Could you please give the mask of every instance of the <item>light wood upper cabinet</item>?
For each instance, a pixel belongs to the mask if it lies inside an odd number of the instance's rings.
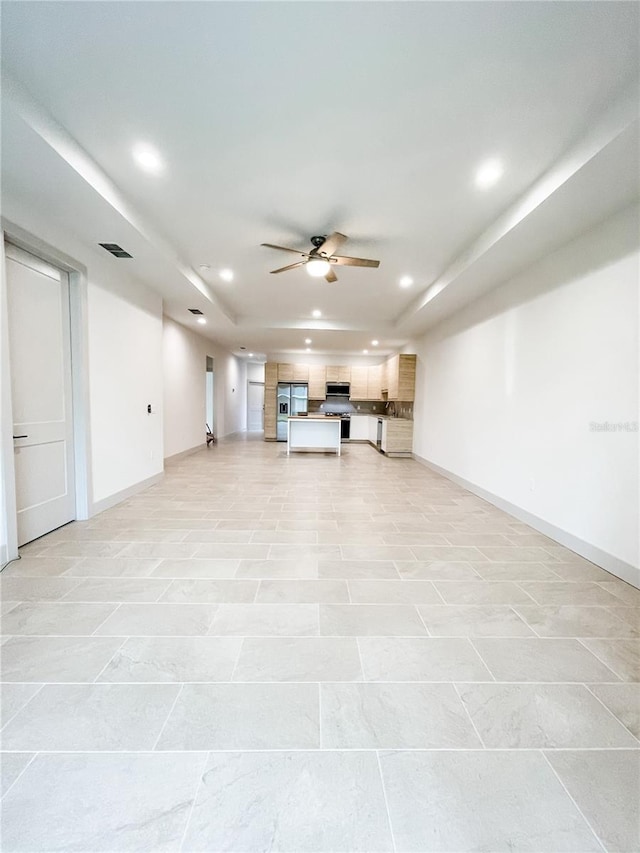
[[[386,365],[386,388],[389,400],[398,400],[399,376],[399,356],[396,355],[387,360]]]
[[[381,400],[382,398],[381,390],[382,376],[382,371],[383,365],[372,365],[367,368],[367,390],[365,400]]]
[[[326,368],[322,365],[310,365],[308,369],[309,395],[309,399],[318,400],[325,400],[326,394]]]
[[[385,393],[388,389],[388,360],[380,364],[380,377],[381,391]]]
[[[358,401],[363,401],[368,399],[368,366],[353,366],[351,369],[351,380],[350,395],[351,399]]]
[[[293,382],[303,382],[305,383],[309,381],[309,366],[305,364],[293,364]]]
[[[339,366],[328,365],[325,367],[326,375],[326,382],[338,382],[339,370]]]
[[[397,400],[405,402],[414,401],[415,397],[416,362],[417,358],[415,354],[400,354],[399,359],[398,388],[398,395]]]
[[[381,390],[386,393],[385,399],[396,401],[409,402],[414,401],[415,397],[416,354],[400,354],[390,357],[381,367]]]
[[[286,363],[278,363],[278,381],[283,382],[294,382],[294,365]]]
[[[348,366],[338,366],[338,382],[344,382],[348,383],[352,381],[351,376],[352,368]]]
[[[385,364],[385,378],[382,390],[387,392],[387,400],[409,402],[415,399],[416,354],[400,354],[389,358]]]

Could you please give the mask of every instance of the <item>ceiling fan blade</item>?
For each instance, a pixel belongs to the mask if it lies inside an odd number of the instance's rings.
[[[266,247],[297,254],[304,257],[309,257],[309,253],[307,253],[302,251],[267,243],[262,243],[261,246]]]
[[[338,232],[334,232],[329,235],[321,246],[316,250],[313,251],[318,254],[322,254],[328,257],[332,255],[342,244],[348,240],[348,237]]]
[[[285,266],[281,268],[271,271],[271,274],[279,273],[300,267],[305,265],[306,261],[302,261],[289,265]]]
[[[336,282],[338,279],[333,270],[334,269],[330,269],[324,277],[327,282],[332,283]]]
[[[378,268],[380,264],[380,260],[376,260],[343,256],[332,256],[330,261],[338,265],[342,265],[366,267]]]

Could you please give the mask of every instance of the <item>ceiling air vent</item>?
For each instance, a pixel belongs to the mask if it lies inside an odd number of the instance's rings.
[[[192,309],[188,309],[192,314],[197,315],[203,315],[203,312],[200,310],[196,308],[190,308]]]
[[[133,256],[127,252],[120,246],[118,244],[110,243],[100,243],[98,244],[114,256],[118,258],[132,258]]]

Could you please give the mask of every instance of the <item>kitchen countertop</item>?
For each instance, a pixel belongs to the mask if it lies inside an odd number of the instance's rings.
[[[314,413],[306,415],[289,415],[288,418],[290,420],[311,420],[315,419],[340,420],[339,416],[333,416],[322,413]]]
[[[351,413],[346,413],[351,417],[374,417],[385,420],[396,421],[412,421],[412,418],[397,417],[386,415],[382,415],[374,413],[369,413],[353,412]],[[323,413],[311,413],[307,415],[289,415],[287,419],[303,420],[318,419],[339,420],[340,416],[334,415],[330,415]]]
[[[393,416],[371,413],[353,412],[355,413],[351,413],[351,417],[358,416],[363,416],[374,417],[385,420],[398,421],[413,421],[413,419],[399,416]]]

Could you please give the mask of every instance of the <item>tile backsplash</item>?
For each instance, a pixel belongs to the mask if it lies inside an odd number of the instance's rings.
[[[413,402],[388,401],[357,401],[345,399],[343,400],[322,401],[314,400],[309,400],[309,413],[316,412],[383,415],[390,415],[413,420]]]

